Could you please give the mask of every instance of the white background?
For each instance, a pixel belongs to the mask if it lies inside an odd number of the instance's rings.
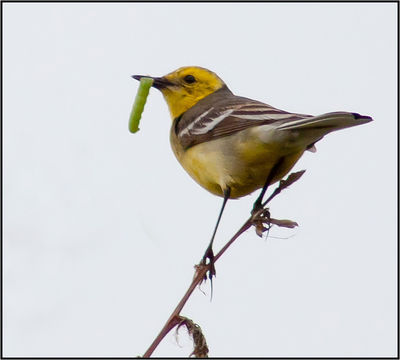
[[[4,77],[3,142],[4,356],[135,356],[143,354],[161,328],[192,279],[194,266],[200,259],[209,240],[222,200],[206,192],[183,171],[169,148],[169,111],[160,93],[152,88],[141,122],[141,131],[133,136],[128,131],[128,119],[138,83],[129,77],[133,74],[163,75],[183,65],[199,65],[217,72],[234,93],[260,100],[287,111],[316,114],[345,109],[374,117],[374,122],[329,135],[317,144],[317,154],[306,153],[293,170],[308,169],[302,179],[272,202],[272,217],[296,220],[300,226],[293,230],[273,228],[268,239],[260,239],[251,228],[218,262],[212,302],[208,283],[195,292],[182,313],[201,325],[210,347],[210,356],[395,356],[396,346],[396,223],[397,219],[396,94],[396,4],[291,4],[139,4],[135,3],[3,4]],[[229,202],[214,246],[218,250],[246,219],[256,195]],[[173,334],[169,334],[153,355],[157,356],[188,356],[193,348],[183,330],[177,343]]]

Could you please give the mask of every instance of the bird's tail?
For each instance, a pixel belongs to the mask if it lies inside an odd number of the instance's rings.
[[[322,115],[289,121],[283,123],[277,127],[277,130],[310,130],[316,133],[320,133],[324,135],[332,131],[342,129],[367,123],[373,120],[368,116],[363,116],[357,113],[341,112],[330,112]]]
[[[357,113],[341,112],[330,112],[322,115],[286,121],[277,126],[274,137],[275,137],[281,141],[285,141],[288,147],[299,148],[304,148],[312,152],[316,151],[314,144],[330,132],[367,123],[373,120],[368,116],[363,116]]]

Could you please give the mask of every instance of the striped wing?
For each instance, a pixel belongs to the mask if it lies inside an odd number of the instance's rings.
[[[266,104],[245,98],[240,98],[242,101],[224,106],[215,107],[211,106],[195,116],[193,120],[187,118],[177,124],[176,131],[179,140],[184,148],[187,148],[203,142],[213,140],[220,137],[227,136],[251,127],[274,123],[281,124],[287,122],[308,118],[313,116],[291,113],[274,108]]]

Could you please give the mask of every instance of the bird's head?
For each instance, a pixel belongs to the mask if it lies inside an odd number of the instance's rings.
[[[152,86],[160,90],[162,93],[168,105],[173,120],[174,119],[179,116],[197,103],[201,99],[222,88],[225,84],[215,73],[204,68],[193,66],[189,66],[187,67],[182,67],[162,77],[151,77],[154,81]],[[133,78],[139,80],[143,77],[149,77],[151,76],[134,75]]]

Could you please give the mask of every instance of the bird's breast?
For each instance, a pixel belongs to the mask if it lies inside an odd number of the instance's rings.
[[[227,187],[231,187],[231,198],[238,198],[249,194],[263,186],[270,171],[283,154],[279,148],[261,141],[250,131],[246,130],[235,134],[198,144],[185,150],[179,143],[175,133],[171,130],[171,145],[177,159],[190,176],[203,187],[215,195],[222,196]],[[287,173],[304,151],[291,154],[285,154],[285,160],[273,181],[277,181]]]

